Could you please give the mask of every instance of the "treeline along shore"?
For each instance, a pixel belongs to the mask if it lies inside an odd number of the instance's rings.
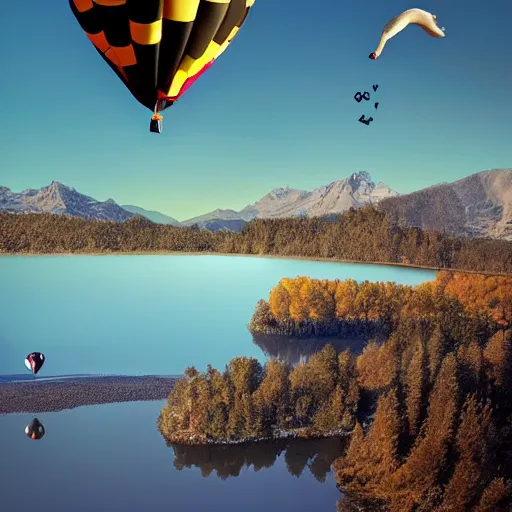
[[[232,359],[223,372],[209,366],[203,373],[190,366],[172,390],[158,420],[158,426],[167,443],[188,445],[234,444],[267,439],[328,437],[350,434],[347,450],[333,463],[337,484],[343,493],[337,510],[384,510],[392,512],[460,511],[489,512],[510,510],[512,503],[512,374],[512,289],[510,279],[444,272],[434,281],[413,288],[369,283],[317,281],[299,278],[282,282],[272,291],[267,313],[304,318],[316,316],[317,321],[325,321],[325,303],[331,304],[329,311],[370,322],[382,317],[387,329],[379,341],[370,340],[361,354],[355,355],[346,350],[338,354],[329,344],[305,362],[294,366],[270,359],[263,367],[255,358],[239,357]],[[290,294],[290,300],[273,294],[277,288]],[[328,297],[340,308],[334,309]]]
[[[429,319],[438,317],[443,325],[453,324],[453,317],[467,318],[467,325],[471,325],[472,319],[487,316],[489,321],[501,326],[510,326],[512,322],[512,276],[491,276],[449,271],[437,272],[435,280],[416,286],[397,285],[393,282],[358,282],[352,279],[331,281],[311,279],[307,277],[283,278],[270,292],[268,301],[260,300],[248,326],[253,335],[275,335],[302,338],[334,337],[361,340],[386,338],[394,331],[402,317]]]
[[[0,213],[0,254],[53,254],[57,253],[86,254],[181,252],[262,255],[311,258],[324,258],[342,261],[408,265],[438,269],[442,268],[495,273],[512,273],[512,242],[487,238],[469,238],[449,236],[435,231],[399,226],[385,213],[370,206],[351,210],[328,219],[318,218],[260,219],[249,222],[239,233],[219,232],[155,224],[138,216],[121,223],[84,219],[65,215]]]

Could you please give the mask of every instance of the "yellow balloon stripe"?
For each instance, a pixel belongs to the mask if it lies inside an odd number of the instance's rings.
[[[188,79],[194,76],[201,71],[203,67],[223,53],[238,30],[238,27],[234,27],[227,39],[221,44],[211,41],[202,56],[197,59],[192,59],[189,55],[185,55],[176,73],[175,74],[168,92],[166,96],[173,97],[178,96],[183,86]],[[205,0],[205,2],[221,4],[229,4],[231,0]]]
[[[215,57],[220,47],[221,46],[212,41],[202,56],[196,60],[186,55],[183,59],[178,70],[175,75],[167,95],[171,97],[178,95],[186,80],[191,77],[200,72],[203,67]]]
[[[161,39],[162,35],[162,21],[161,19],[152,23],[144,24],[129,21],[131,38],[135,43],[143,45],[151,45],[159,43]]]
[[[193,63],[187,71],[189,76],[193,76],[199,72],[204,66],[214,58],[220,47],[218,43],[212,41],[207,48],[205,52],[201,58],[193,62]]]
[[[164,0],[163,11],[163,18],[166,19],[179,22],[191,22],[195,20],[199,5],[200,0]]]
[[[227,49],[232,40],[235,36],[239,30],[239,27],[233,27],[232,31],[226,40],[219,48],[217,52],[214,57],[215,60]]]

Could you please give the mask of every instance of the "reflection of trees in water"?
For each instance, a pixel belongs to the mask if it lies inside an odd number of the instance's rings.
[[[218,477],[224,480],[230,477],[238,477],[242,469],[252,467],[255,472],[272,467],[283,453],[286,467],[289,473],[296,477],[300,477],[307,466],[315,478],[320,482],[324,482],[334,460],[343,454],[346,444],[346,438],[332,438],[309,440],[284,440],[242,444],[238,445],[220,445],[200,446],[170,445],[174,453],[174,467],[179,470],[195,466],[200,469],[203,477],[208,477],[215,471]]]
[[[360,340],[351,340],[335,338],[301,339],[281,336],[253,334],[253,341],[264,353],[267,357],[278,360],[284,363],[295,365],[305,362],[315,353],[319,351],[324,347],[329,344],[333,346],[337,353],[343,352],[345,349],[349,349],[352,353],[357,354],[361,353],[367,342]]]

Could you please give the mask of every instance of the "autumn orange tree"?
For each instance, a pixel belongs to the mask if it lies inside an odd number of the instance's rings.
[[[359,387],[356,376],[355,358],[348,351],[338,354],[331,345],[327,345],[306,362],[294,368],[275,360],[268,361],[263,368],[255,358],[238,357],[231,360],[223,374],[210,367],[203,373],[192,367],[187,369],[170,394],[166,406],[162,409],[158,423],[160,431],[168,441],[199,444],[211,441],[226,442],[273,437],[281,431],[291,431],[307,436],[323,435],[327,432],[344,432],[353,429],[359,400]]]
[[[283,279],[270,293],[267,313],[277,327],[281,321],[298,326],[314,323],[372,322],[386,326],[389,331],[385,341],[369,341],[361,354],[354,359],[353,377],[357,382],[357,417],[363,417],[376,407],[375,417],[369,429],[356,422],[348,453],[335,464],[338,483],[344,492],[359,503],[371,502],[371,508],[380,505],[391,511],[500,510],[509,503],[511,473],[502,468],[512,468],[511,410],[506,393],[511,391],[511,320],[512,282],[511,278],[449,272],[442,272],[432,281],[413,287],[384,283],[312,280],[305,277]],[[339,417],[336,395],[345,395],[336,388],[331,400],[315,412],[319,427],[326,428]],[[296,417],[311,414],[315,395],[310,389],[306,398],[297,398]],[[299,367],[292,373],[298,383],[304,378],[305,370]]]
[[[512,408],[507,393],[512,392],[512,330],[498,330],[480,344],[471,338],[458,338],[455,344],[447,343],[446,334],[438,327],[421,337],[421,329],[411,336],[407,329],[398,330],[383,346],[371,345],[356,359],[361,394],[371,390],[377,398],[377,409],[371,426],[366,429],[357,423],[346,455],[336,461],[334,466],[339,486],[351,499],[361,504],[370,502],[369,511],[378,505],[391,512],[434,511],[506,511],[511,504],[512,476],[512,441],[511,430]]]
[[[303,336],[323,336],[342,335],[364,338],[379,336],[386,337],[397,328],[399,321],[405,316],[428,324],[438,320],[442,330],[454,339],[463,335],[485,336],[496,326],[506,328],[512,324],[512,278],[449,272],[440,272],[434,281],[423,283],[414,287],[381,282],[374,283],[366,281],[360,282],[350,279],[343,281],[317,280],[302,276],[295,278],[283,278],[270,292],[268,301],[262,301],[258,305],[250,325],[251,332]]]
[[[456,297],[468,308],[475,313],[489,313],[496,322],[505,327],[512,326],[512,277],[496,276],[489,276],[467,273],[442,271],[437,274],[436,279],[436,285],[446,293]]]

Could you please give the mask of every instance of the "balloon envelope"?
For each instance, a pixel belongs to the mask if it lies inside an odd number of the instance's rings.
[[[30,354],[25,358],[25,365],[33,374],[37,374],[43,365],[45,361],[45,357],[43,353],[39,352],[34,352]]]
[[[244,22],[254,0],[69,0],[71,9],[81,27],[96,49],[138,101],[152,111],[158,112],[172,105],[213,63],[225,50]]]

